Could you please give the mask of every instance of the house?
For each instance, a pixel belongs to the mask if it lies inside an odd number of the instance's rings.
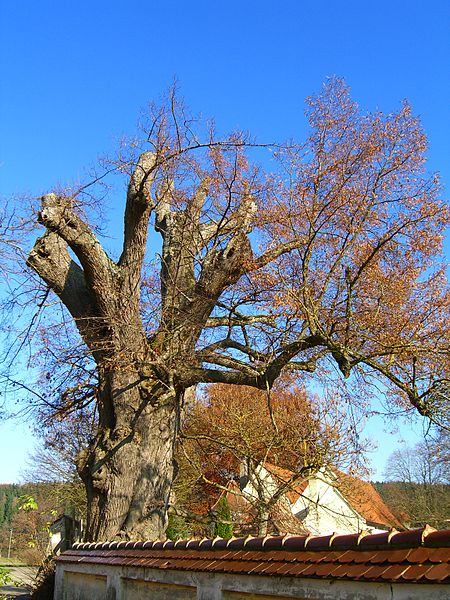
[[[239,489],[234,481],[229,487],[227,497],[232,515],[240,533],[248,533],[250,524],[255,514],[255,508],[261,504],[270,507],[268,516],[270,532],[284,533],[288,532],[300,534],[306,531],[313,535],[344,534],[365,531],[372,533],[378,533],[394,528],[403,529],[402,525],[386,505],[374,487],[370,484],[328,467],[324,467],[308,478],[298,479],[292,471],[267,463],[258,465],[250,477],[241,474]],[[270,499],[279,494],[278,500],[272,504]],[[295,519],[287,518],[289,511]]]

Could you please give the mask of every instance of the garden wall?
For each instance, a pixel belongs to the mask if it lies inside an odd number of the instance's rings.
[[[78,545],[57,558],[55,600],[137,600],[150,598],[158,600],[196,599],[201,600],[273,600],[277,598],[299,598],[313,600],[405,600],[410,599],[433,600],[450,598],[450,531],[435,531],[431,527],[419,530],[368,535],[362,534],[314,537],[296,536],[203,540],[187,540],[176,542],[127,542]]]

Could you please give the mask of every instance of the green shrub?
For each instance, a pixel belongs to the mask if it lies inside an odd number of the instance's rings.
[[[166,535],[168,539],[175,541],[181,539],[186,539],[191,537],[192,533],[191,529],[184,518],[180,516],[171,514],[170,513],[168,521],[168,526],[166,530]]]
[[[11,570],[4,567],[0,567],[0,587],[3,586],[11,584],[13,581],[12,577],[10,575]]]

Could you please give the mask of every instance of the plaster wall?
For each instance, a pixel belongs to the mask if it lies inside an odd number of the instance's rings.
[[[450,591],[447,585],[370,583],[350,581],[337,581],[288,577],[255,576],[242,574],[220,574],[164,570],[119,566],[57,563],[55,600],[142,600],[146,599],[163,600],[191,599],[202,600],[269,600],[294,598],[306,600],[418,600],[441,600],[450,599]]]

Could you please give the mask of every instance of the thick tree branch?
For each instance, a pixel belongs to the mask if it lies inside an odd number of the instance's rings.
[[[27,265],[33,269],[61,299],[73,317],[77,320],[95,315],[95,308],[88,290],[82,269],[72,260],[67,249],[67,244],[55,233],[50,232],[45,234],[37,240],[28,257]]]
[[[122,266],[127,266],[135,274],[140,274],[143,258],[145,253],[148,230],[148,223],[154,204],[151,198],[151,189],[157,164],[156,154],[149,152],[141,154],[129,182],[124,219],[124,236],[123,251],[118,263]]]
[[[199,225],[200,236],[205,247],[211,240],[227,236],[240,231],[244,233],[250,233],[253,227],[253,220],[257,210],[257,206],[251,195],[247,194],[242,199],[237,209],[229,215],[224,214],[220,220],[221,221],[204,224]]]
[[[72,203],[71,199],[52,194],[48,194],[42,198],[42,208],[37,219],[50,231],[55,233],[67,243],[77,256],[83,268],[88,287],[95,295],[99,308],[104,309],[111,299],[111,290],[114,289],[113,280],[115,269],[115,265],[107,255],[89,225],[80,218],[72,208]]]
[[[220,294],[231,282],[235,282],[245,271],[243,264],[251,255],[251,250],[247,235],[251,230],[256,205],[249,195],[244,196],[235,212],[229,216],[224,216],[219,223],[204,225],[200,224],[202,209],[206,200],[210,183],[206,177],[200,184],[183,211],[173,211],[171,205],[171,197],[174,192],[171,182],[166,182],[159,191],[155,226],[163,238],[161,284],[166,328],[170,327],[183,315],[194,313],[196,322],[203,327]],[[196,259],[202,263],[202,270],[196,282],[195,265]],[[206,247],[214,239],[204,257],[200,257],[201,250]],[[229,237],[225,247],[220,242],[225,241]]]
[[[205,328],[224,327],[240,327],[248,325],[256,325],[261,324],[276,327],[276,320],[274,316],[268,315],[254,315],[248,316],[234,313],[237,315],[211,317],[206,321]]]
[[[90,347],[94,357],[99,358],[98,352],[102,349],[98,341],[104,326],[104,321],[99,315],[96,303],[91,292],[87,286],[83,271],[71,258],[67,248],[66,242],[55,233],[49,232],[37,240],[28,257],[27,265],[34,270],[59,297],[72,316],[83,340]]]
[[[202,362],[213,364],[227,368],[232,369],[246,373],[251,376],[255,375],[259,375],[259,371],[251,364],[246,363],[230,356],[224,354],[220,354],[210,351],[202,352],[201,355]]]
[[[279,245],[272,249],[268,250],[261,255],[255,259],[253,264],[250,268],[249,271],[257,270],[269,264],[281,256],[292,251],[293,250],[299,248],[304,245],[304,241],[300,239],[294,240]]]
[[[265,390],[272,385],[283,369],[288,367],[294,357],[304,351],[326,345],[326,341],[320,335],[312,335],[307,338],[290,343],[279,350],[277,356],[271,359],[269,355],[258,355],[264,358],[258,365],[249,365],[230,356],[218,355],[220,354],[199,351],[197,357],[205,362],[220,365],[232,370],[223,371],[209,368],[191,366],[184,370],[180,370],[180,379],[184,385],[195,385],[199,383],[220,383],[245,385]],[[296,369],[311,372],[316,369],[317,355],[307,360],[293,363]]]
[[[265,371],[266,381],[269,383],[270,387],[281,372],[291,361],[295,357],[301,352],[320,346],[326,346],[326,342],[322,336],[317,334],[288,344],[281,349],[276,358],[269,363]],[[313,365],[314,361],[308,361],[308,365]]]
[[[163,239],[161,274],[161,291],[167,319],[171,319],[177,311],[181,310],[191,296],[193,287],[195,283],[195,260],[202,247],[198,227],[202,208],[207,196],[209,183],[206,178],[200,184],[184,210],[180,211],[172,210],[172,195],[174,191],[172,181],[166,181],[160,188],[157,195],[157,200],[155,228],[161,235]]]
[[[228,371],[197,367],[190,367],[184,372],[179,373],[181,384],[187,386],[196,385],[199,383],[220,383],[244,385],[261,389],[266,389],[266,384],[263,376],[255,376],[236,371]]]
[[[201,359],[209,354],[221,349],[234,349],[248,356],[255,361],[267,361],[267,355],[258,351],[251,347],[229,338],[225,338],[203,348],[196,355]]]

